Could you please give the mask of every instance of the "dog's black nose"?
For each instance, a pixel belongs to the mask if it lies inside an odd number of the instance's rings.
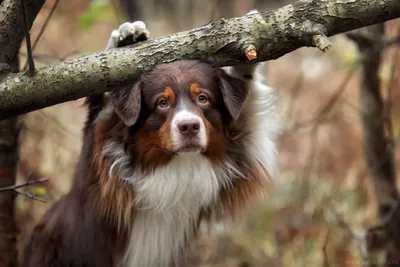
[[[200,123],[196,120],[187,120],[183,121],[178,124],[178,128],[181,134],[185,136],[193,136],[197,134],[199,132],[200,128]]]

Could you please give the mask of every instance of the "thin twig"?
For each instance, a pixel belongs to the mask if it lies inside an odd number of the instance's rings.
[[[24,187],[30,186],[36,184],[43,183],[49,180],[49,179],[45,178],[47,179],[42,179],[33,181],[29,181],[23,184],[0,188],[0,192],[8,191],[11,190],[15,190]]]
[[[310,190],[309,183],[309,179],[306,179],[312,176],[311,175],[313,171],[314,161],[316,157],[317,153],[318,143],[319,129],[320,123],[316,122],[313,127],[311,131],[310,138],[310,143],[309,154],[304,165],[301,178],[301,187],[300,191],[302,195],[301,196],[301,197],[304,202],[309,194],[309,188]]]
[[[348,231],[348,232],[351,236],[351,238],[357,242],[359,246],[361,256],[363,260],[364,266],[371,266],[371,264],[369,260],[368,252],[366,244],[366,231],[361,232],[363,233],[358,233],[352,229],[352,228],[348,222],[344,219],[344,216],[337,211],[333,202],[331,198],[325,196],[324,201],[333,214],[338,224],[341,228],[343,228]]]
[[[358,64],[354,64],[350,69],[343,80],[342,81],[337,88],[335,92],[329,100],[325,105],[320,111],[316,117],[317,121],[321,120],[327,116],[330,111],[331,111],[342,95],[347,86],[356,70],[357,70]]]
[[[331,99],[327,103],[321,110],[318,115],[311,119],[301,122],[296,123],[292,126],[284,130],[284,133],[291,133],[311,126],[318,122],[319,123],[323,123],[326,119],[323,113],[329,112],[337,101],[338,100],[337,96],[340,96],[341,92],[338,92],[338,95],[333,95]],[[347,85],[357,69],[359,65],[365,58],[361,55],[359,59],[355,62],[353,66],[351,66],[348,73],[340,85],[338,89],[343,87]],[[400,42],[400,36],[385,42],[383,46],[376,46],[379,48],[384,49],[388,49],[392,45],[396,44]],[[345,99],[343,99],[344,102],[355,109],[359,112],[361,111]],[[400,48],[398,48],[396,52],[396,59],[399,52]],[[390,80],[392,81],[393,76]],[[394,72],[394,70],[391,71]]]
[[[32,54],[32,50],[30,36],[28,22],[27,14],[26,9],[26,5],[25,0],[20,0],[21,2],[22,9],[23,15],[23,20],[26,42],[28,58],[29,68],[29,75],[33,76],[35,72],[35,67],[33,58]]]
[[[47,200],[39,198],[28,192],[22,192],[18,190],[14,189],[16,190],[13,191],[21,195],[31,199],[39,201],[43,203],[47,203]]]
[[[396,70],[398,57],[400,48],[400,46],[397,46],[391,67],[390,74],[389,83],[387,87],[386,88],[386,99],[384,108],[384,112],[385,122],[387,134],[387,144],[389,144],[393,156],[395,153],[396,145],[394,141],[394,137],[393,126],[391,117],[392,105],[392,88]]]
[[[32,52],[34,51],[39,41],[45,30],[46,29],[49,22],[59,2],[59,0],[56,0],[49,14],[46,19],[44,24],[41,29],[36,39],[33,44],[32,48]],[[27,70],[26,69],[29,63],[29,56],[28,59],[25,64],[23,68],[23,70]]]
[[[323,267],[328,267],[330,266],[328,256],[327,247],[330,236],[330,228],[328,228],[327,232],[323,245],[324,262]]]
[[[347,86],[354,74],[357,69],[358,65],[358,60],[349,70],[345,77],[344,78],[335,91],[335,92],[328,101],[313,118],[304,122],[297,123],[291,127],[289,127],[283,132],[292,134],[291,133],[300,129],[317,124],[320,124],[325,121],[328,114],[331,111],[342,95]]]
[[[32,47],[32,50],[33,52],[37,45],[45,30],[46,29],[49,22],[54,13],[57,6],[58,6],[59,0],[56,0],[53,6],[52,7],[50,12],[45,21],[45,22],[42,27]]]

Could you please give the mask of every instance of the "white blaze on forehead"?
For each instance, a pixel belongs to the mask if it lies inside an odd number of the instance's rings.
[[[171,127],[172,143],[173,141],[174,146],[179,146],[183,137],[180,133],[178,126],[181,123],[185,121],[196,121],[199,123],[200,127],[197,137],[200,145],[204,147],[207,145],[207,138],[205,125],[201,117],[194,113],[188,110],[184,109],[176,113],[172,120]]]

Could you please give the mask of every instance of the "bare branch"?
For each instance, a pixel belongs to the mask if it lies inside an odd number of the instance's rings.
[[[392,154],[395,155],[396,144],[394,140],[394,131],[392,121],[392,92],[393,80],[394,80],[398,57],[400,49],[400,46],[397,46],[396,48],[394,57],[390,71],[389,85],[386,88],[386,96],[384,110],[385,125],[386,127],[387,139],[388,149],[391,149]],[[400,32],[400,28],[398,28],[398,33]]]
[[[36,184],[47,182],[49,179],[45,178],[47,179],[43,179],[32,181],[28,181],[25,183],[19,185],[15,185],[7,187],[0,188],[0,193],[5,191],[14,190],[24,187],[30,186]]]
[[[16,189],[13,191],[21,195],[31,199],[34,200],[44,203],[47,203],[47,200],[39,198],[28,192],[23,192]]]
[[[39,41],[45,30],[46,29],[49,22],[52,16],[53,15],[56,8],[58,6],[59,0],[56,0],[49,14],[46,19],[44,24],[41,29],[34,43],[33,42],[32,50],[32,54],[35,49]],[[26,70],[27,67],[29,63],[29,56],[28,59],[25,64],[22,70]]]
[[[356,62],[349,70],[346,75],[338,86],[334,93],[328,100],[322,108],[318,111],[316,116],[311,119],[301,122],[296,123],[292,126],[284,130],[284,134],[290,133],[292,134],[297,131],[304,128],[312,126],[315,127],[322,123],[326,120],[327,116],[341,97],[343,93],[351,79],[357,69],[358,64]],[[312,131],[315,131],[314,127]]]
[[[329,239],[330,237],[330,232],[331,232],[329,228],[328,228],[327,232],[323,245],[323,252],[324,258],[323,263],[323,267],[328,267],[330,266],[329,261],[327,248]]]
[[[108,91],[121,85],[134,82],[143,71],[151,69],[154,65],[181,59],[207,59],[213,61],[222,66],[250,62],[246,56],[247,48],[252,44],[255,48],[258,56],[251,62],[258,62],[277,58],[303,46],[313,46],[318,45],[314,36],[330,36],[358,28],[396,18],[400,16],[400,5],[398,0],[372,1],[368,0],[351,1],[332,0],[302,0],[276,10],[227,20],[223,19],[208,24],[196,29],[150,40],[125,49],[115,49],[68,61],[41,69],[33,78],[22,74],[7,76],[0,85],[0,119],[2,119],[89,95]],[[325,40],[320,46],[324,48]]]

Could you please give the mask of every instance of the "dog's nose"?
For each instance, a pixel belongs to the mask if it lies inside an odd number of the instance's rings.
[[[196,120],[186,120],[184,121],[183,121],[178,124],[178,128],[180,133],[185,136],[192,136],[197,135],[200,129],[200,123]]]

